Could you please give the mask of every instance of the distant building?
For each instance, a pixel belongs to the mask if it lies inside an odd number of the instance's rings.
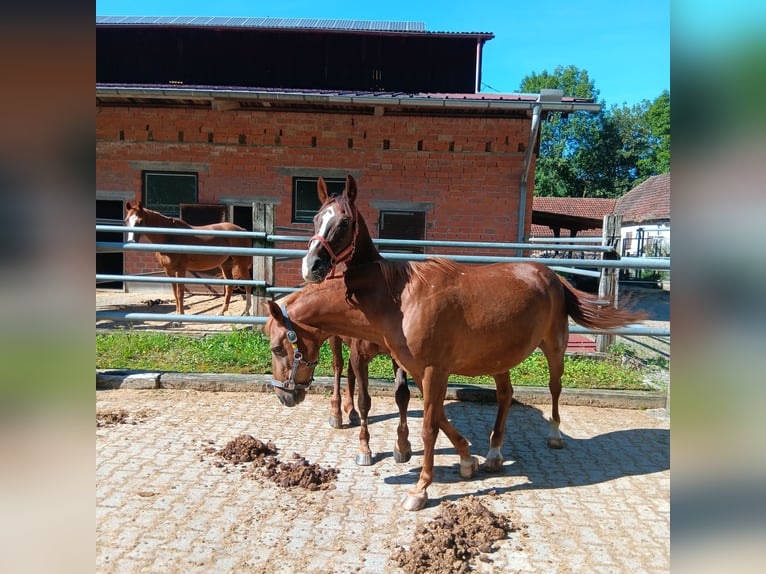
[[[670,257],[670,173],[650,177],[617,200],[614,210],[615,214],[622,215],[622,255],[631,256]]]

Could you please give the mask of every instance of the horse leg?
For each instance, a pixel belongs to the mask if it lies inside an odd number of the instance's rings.
[[[184,304],[185,284],[179,283],[174,283],[173,288],[176,301],[176,314],[180,315],[184,314]],[[169,275],[176,278],[180,278],[185,276],[185,271],[184,273],[177,271]]]
[[[235,279],[246,280],[252,279],[250,268],[247,263],[247,259],[244,263],[240,258],[234,258],[233,275]],[[246,303],[245,308],[241,315],[242,316],[250,316],[252,293],[252,285],[245,285],[245,297]]]
[[[355,357],[354,340],[350,350],[350,355],[347,373],[347,384],[343,399],[343,410],[346,414],[349,421],[349,426],[357,426],[361,425],[360,416],[354,406],[354,394],[356,389],[358,357]]]
[[[547,443],[550,449],[559,449],[563,448],[563,439],[559,429],[560,421],[558,406],[559,399],[562,387],[561,378],[564,371],[564,358],[566,346],[566,341],[562,344],[551,345],[544,341],[540,347],[546,357],[549,369],[549,388],[551,396],[551,400],[552,414],[549,420],[550,426],[549,434],[547,438]]]
[[[351,349],[351,355],[349,363],[348,378],[348,387],[353,394],[354,378],[359,377],[358,403],[360,414],[360,432],[359,436],[360,450],[356,458],[357,465],[364,466],[368,466],[372,464],[372,453],[369,444],[370,435],[368,429],[368,416],[371,405],[371,400],[368,387],[369,383],[368,374],[369,371],[368,366],[371,358],[363,355],[354,344]]]
[[[440,429],[445,433],[456,449],[460,457],[460,473],[463,478],[469,478],[478,466],[476,458],[471,456],[468,441],[462,437],[446,418],[443,405],[447,387],[448,373],[438,372],[432,367],[427,367],[422,380],[423,402],[423,425],[422,429],[423,449],[423,463],[419,479],[416,485],[407,495],[401,506],[406,510],[421,510],[426,504],[428,499],[427,488],[433,481],[434,467],[434,453],[436,440]]]
[[[344,362],[342,352],[342,342],[339,337],[334,336],[327,339],[332,352],[332,362],[334,374],[334,378],[333,393],[331,397],[331,411],[329,419],[329,423],[332,428],[338,429],[342,428],[342,418],[340,404],[340,389],[342,373]]]
[[[233,290],[233,285],[229,284],[224,286],[224,303],[222,308],[218,314],[220,315],[224,315],[228,309],[231,297]],[[229,280],[233,279],[232,267],[223,263],[220,267],[222,274],[225,279]]]
[[[397,440],[394,447],[394,460],[398,463],[408,462],[411,458],[412,452],[410,441],[408,440],[409,432],[407,421],[407,411],[410,398],[410,391],[407,385],[407,374],[392,358],[392,362],[395,374],[395,398],[400,417],[400,421],[397,430]]]
[[[502,449],[504,439],[506,422],[509,410],[512,402],[513,390],[510,380],[509,373],[505,372],[493,376],[496,386],[496,391],[498,406],[495,423],[492,431],[490,435],[490,446],[483,469],[489,472],[495,472],[500,470],[503,462]]]

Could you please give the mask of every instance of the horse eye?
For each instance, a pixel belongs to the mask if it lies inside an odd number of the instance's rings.
[[[281,347],[274,347],[270,349],[272,353],[278,356],[286,356],[286,354],[285,350]]]
[[[342,219],[339,223],[339,228],[342,230],[344,230],[348,228],[349,226],[349,221],[346,219]]]

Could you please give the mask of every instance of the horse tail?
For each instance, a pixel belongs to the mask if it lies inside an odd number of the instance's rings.
[[[645,313],[631,310],[624,307],[616,308],[611,303],[595,295],[574,288],[567,280],[558,276],[564,288],[564,296],[567,313],[576,323],[584,327],[594,329],[611,329],[642,321],[648,317]]]

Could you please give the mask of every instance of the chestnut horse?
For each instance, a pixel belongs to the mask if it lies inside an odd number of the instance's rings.
[[[342,428],[342,420],[340,390],[342,373],[344,365],[342,346],[344,342],[350,349],[346,388],[342,402],[342,407],[348,418],[350,426],[360,426],[359,443],[359,451],[356,457],[356,463],[361,466],[368,466],[372,464],[372,453],[369,442],[368,416],[371,405],[371,398],[369,392],[369,374],[368,367],[371,360],[379,355],[388,355],[388,349],[371,342],[348,337],[330,336],[328,341],[333,357],[334,382],[329,423],[332,428]],[[395,397],[400,415],[397,443],[394,449],[396,462],[407,462],[412,454],[408,438],[407,411],[410,395],[405,372],[392,360],[395,377]],[[272,332],[270,336],[272,353],[284,356],[292,346],[290,341],[293,337],[290,330],[283,330],[279,333]],[[303,400],[305,392],[299,394],[300,399],[296,401],[296,394],[287,392],[278,395],[285,406],[295,406]],[[280,381],[275,379],[271,382],[275,387],[290,388],[290,379],[284,379]],[[359,414],[354,407],[354,391],[358,379],[359,385],[358,398]],[[280,301],[282,310],[297,294],[292,294]],[[265,332],[269,334],[270,330],[268,323]]]
[[[428,501],[427,488],[433,481],[435,443],[439,429],[444,432],[460,455],[460,477],[470,478],[478,467],[478,460],[470,454],[468,441],[448,422],[443,405],[450,373],[474,376],[489,374],[495,379],[498,407],[484,470],[500,471],[505,424],[513,392],[508,372],[539,347],[547,359],[552,407],[548,445],[552,448],[563,447],[558,407],[570,319],[588,328],[606,330],[637,322],[645,317],[623,309],[618,309],[588,293],[577,290],[548,267],[536,262],[465,265],[442,259],[413,262],[384,260],[373,244],[365,222],[356,208],[357,189],[355,180],[349,175],[342,195],[329,196],[321,178],[318,189],[322,205],[315,218],[315,232],[301,266],[305,281],[319,284],[340,261],[347,263],[343,281],[327,281],[301,291],[288,308],[295,348],[271,349],[275,377],[283,376],[292,369],[291,379],[296,382],[310,380],[320,343],[333,333],[364,339],[387,347],[393,359],[405,368],[423,394],[423,463],[419,479],[401,505],[408,510],[422,509]],[[286,318],[278,306],[270,301],[270,335],[277,335],[286,328]],[[292,393],[298,395],[304,391],[275,388],[277,394]],[[293,362],[295,351],[307,359]]]
[[[185,277],[187,270],[201,271],[219,268],[226,279],[251,280],[252,256],[230,256],[225,254],[167,253],[156,252],[156,257],[168,277]],[[156,227],[207,230],[246,231],[245,229],[232,223],[225,222],[201,226],[193,226],[178,218],[170,217],[144,207],[141,201],[134,204],[126,200],[126,226],[134,228],[145,227]],[[136,231],[128,234],[127,242],[139,241],[142,235],[151,243],[235,247],[252,247],[251,241],[245,237],[227,237],[199,235],[178,235],[174,234]],[[181,282],[172,284],[176,302],[176,314],[184,314],[184,286]],[[223,315],[228,309],[234,285],[225,285],[224,304],[219,314]],[[252,286],[246,284],[246,307],[242,315],[250,315]]]

